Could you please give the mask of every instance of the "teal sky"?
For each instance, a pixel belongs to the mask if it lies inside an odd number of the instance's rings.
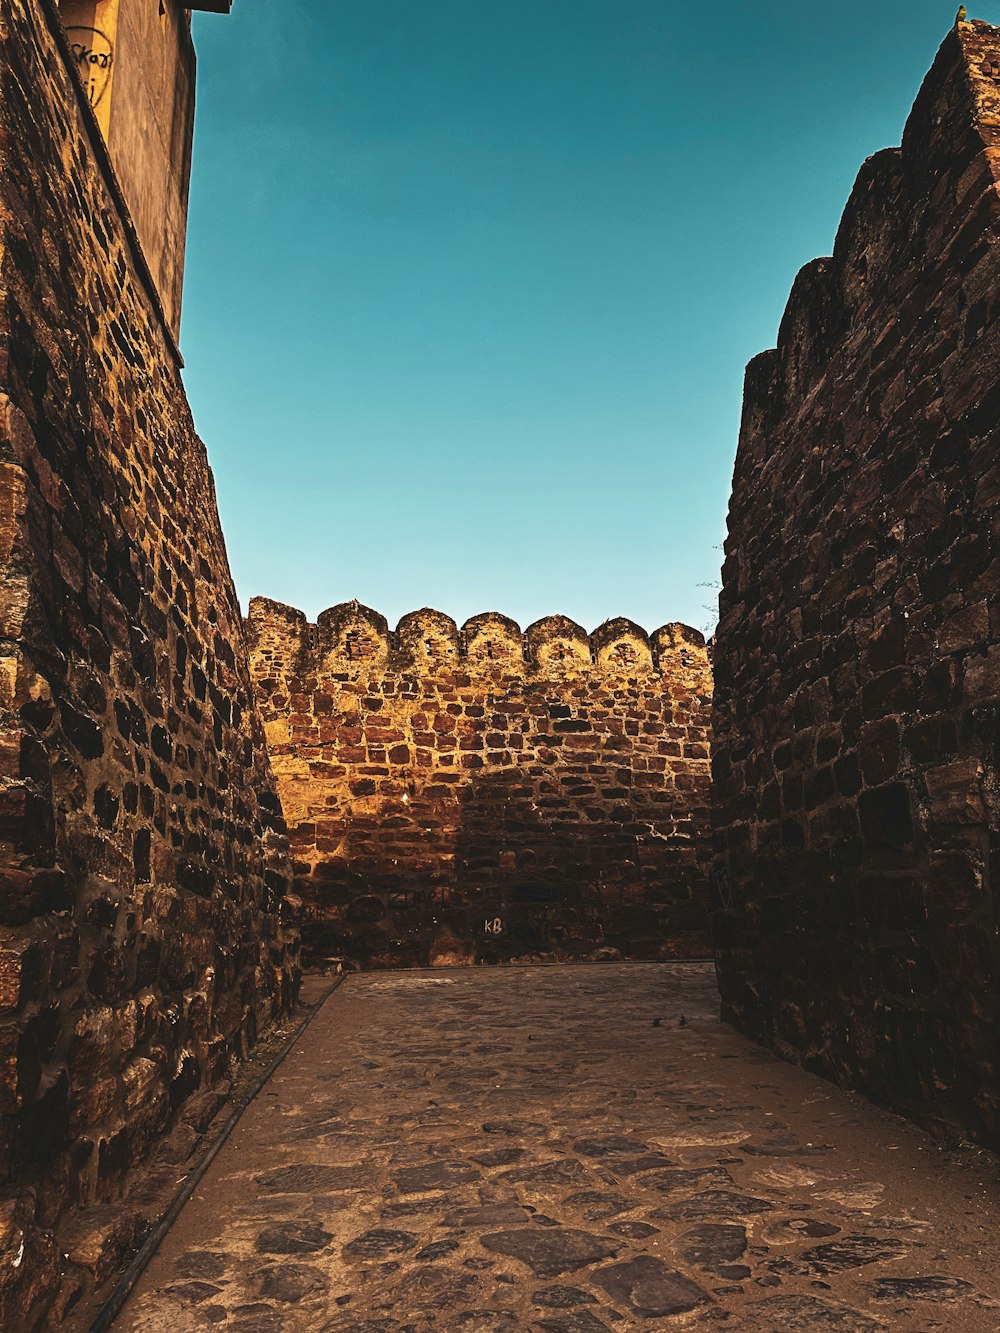
[[[213,463],[233,571],[242,600],[261,593],[315,613],[355,596],[391,619],[428,604],[457,618],[496,608],[522,623],[559,611],[592,628],[608,616],[627,615],[650,630],[671,619],[711,627],[746,360],[772,343],[792,279],[802,263],[827,252],[859,165],[870,153],[896,142],[921,80],[954,17],[954,4],[915,0],[686,4],[657,0],[235,0],[232,16],[195,15],[200,72],[182,347],[194,413]],[[1000,0],[987,0],[973,15],[1000,23]]]

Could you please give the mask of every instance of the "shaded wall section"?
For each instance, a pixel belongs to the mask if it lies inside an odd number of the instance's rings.
[[[796,281],[774,350],[750,363],[733,491],[716,653],[714,786],[716,923],[724,1014],[746,1032],[912,1117],[996,1142],[1000,1129],[998,938],[995,893],[1000,866],[1000,558],[997,545],[1000,483],[1000,29],[962,23],[945,41],[908,120],[901,149],[876,154],[862,167],[831,257],[806,266]]]
[[[260,722],[254,711],[241,616],[230,576],[205,449],[195,435],[176,364],[130,247],[125,220],[102,172],[99,129],[56,39],[59,18],[48,0],[6,0],[0,16],[0,783],[0,1326],[21,1329],[51,1326],[79,1292],[86,1267],[107,1273],[117,1257],[95,1221],[76,1231],[73,1214],[86,1205],[103,1204],[119,1244],[127,1245],[115,1201],[128,1177],[195,1093],[226,1076],[265,1025],[292,1002],[297,976],[295,935],[280,920],[291,868]]]
[[[306,904],[304,936],[308,956],[378,966],[550,957],[706,955],[707,905],[710,666],[703,638],[683,625],[669,625],[650,637],[626,620],[609,621],[592,635],[562,616],[540,621],[526,631],[495,612],[475,617],[462,627],[432,609],[405,616],[394,633],[380,615],[354,602],[334,607],[311,626],[299,611],[258,597],[249,609],[252,672],[290,833],[298,892]]]

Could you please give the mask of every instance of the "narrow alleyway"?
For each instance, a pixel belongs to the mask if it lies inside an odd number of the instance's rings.
[[[257,1333],[551,1330],[560,1333],[652,1327],[723,1327],[747,1333],[996,1330],[1000,1325],[1000,1248],[996,1160],[984,1152],[943,1152],[919,1131],[750,1044],[718,1022],[713,970],[703,965],[611,965],[355,975],[333,994],[216,1160],[115,1325],[125,1333],[174,1333],[211,1328]]]

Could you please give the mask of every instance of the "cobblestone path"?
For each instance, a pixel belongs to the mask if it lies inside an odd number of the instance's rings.
[[[718,1022],[713,970],[701,965],[595,965],[352,976],[332,997],[219,1155],[115,1326],[138,1333],[210,1329],[336,1333],[498,1333],[521,1329],[576,1333],[637,1328],[722,1328],[752,1333],[862,1333],[1000,1329],[1000,1188],[995,1157],[972,1151],[943,1152],[919,1131],[757,1048]]]

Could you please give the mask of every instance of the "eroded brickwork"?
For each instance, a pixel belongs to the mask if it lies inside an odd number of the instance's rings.
[[[298,892],[306,905],[303,942],[314,959],[341,957],[368,967],[535,957],[706,955],[710,666],[702,637],[684,626],[670,624],[650,637],[627,620],[610,621],[590,636],[563,616],[540,621],[526,631],[494,612],[475,617],[459,629],[448,617],[429,609],[405,616],[394,633],[381,616],[356,603],[333,607],[310,626],[302,612],[259,598],[250,607],[251,666],[289,830]]]
[[[900,149],[877,154],[861,170],[831,257],[811,264],[797,278],[776,347],[750,364],[734,485],[716,652],[715,755],[719,973],[726,1016],[760,1039],[800,1054],[809,1068],[863,1090],[907,1114],[995,1141],[1000,1132],[998,937],[995,894],[1000,867],[1000,559],[997,548],[1000,489],[1000,29],[962,23],[947,39],[916,102]]]
[[[56,42],[55,11],[49,0],[6,0],[0,14],[0,640],[0,1325],[6,1328],[50,1327],[80,1288],[80,1265],[110,1271],[117,1257],[92,1229],[78,1234],[67,1221],[80,1206],[114,1202],[124,1181],[192,1095],[227,1074],[264,1025],[292,1000],[297,975],[295,938],[280,921],[290,865],[259,720],[254,712],[240,612],[233,590],[205,450],[194,433],[181,382],[95,149],[97,130]]]

